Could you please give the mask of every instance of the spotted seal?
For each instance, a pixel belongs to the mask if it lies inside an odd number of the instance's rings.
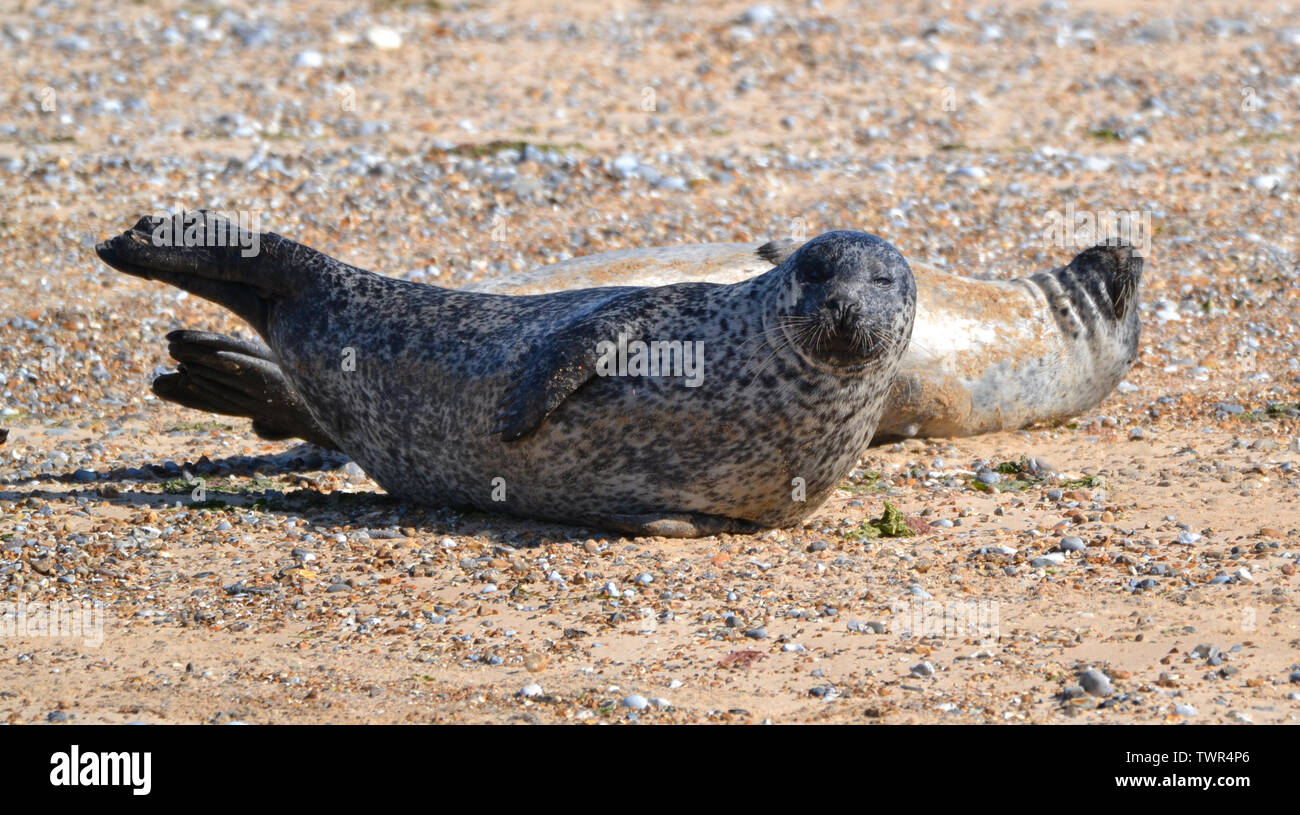
[[[681,283],[659,287],[601,287],[525,296],[451,290],[364,272],[271,232],[248,240],[234,223],[206,214],[180,213],[185,225],[149,217],[95,248],[101,260],[121,272],[171,284],[226,307],[251,324],[266,345],[186,332],[171,335],[173,352],[186,366],[154,384],[159,394],[196,407],[250,415],[269,433],[290,433],[304,420],[397,498],[441,506],[462,506],[640,534],[687,536],[793,525],[822,503],[867,447],[910,336],[915,312],[915,285],[906,260],[887,242],[861,232],[831,231],[790,252],[763,274],[735,283]],[[703,374],[692,384],[672,370],[625,364],[625,352],[635,343],[696,343],[703,351]],[[157,235],[186,235],[184,246],[158,240]],[[248,258],[237,248],[251,243],[261,248]]]
[[[1140,338],[1139,309],[1143,256],[1131,246],[1117,243],[1086,248],[1067,265],[1012,279],[974,279],[911,263],[919,295],[913,336],[885,406],[874,442],[913,437],[959,437],[1020,428],[1033,424],[1067,419],[1095,407],[1114,390],[1137,358]],[[665,285],[682,281],[733,282],[760,274],[786,258],[799,244],[789,239],[765,243],[706,244],[632,249],[570,259],[517,275],[490,279],[467,286],[471,290],[521,294],[610,285]]]

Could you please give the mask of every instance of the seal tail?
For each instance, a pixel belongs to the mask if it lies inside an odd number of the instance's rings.
[[[309,413],[274,360],[272,350],[262,343],[241,340],[210,332],[179,330],[167,334],[170,355],[180,364],[177,372],[159,376],[152,383],[152,391],[161,398],[189,408],[227,415],[251,418],[253,430],[261,437],[272,440],[300,438],[329,449],[339,449]]]
[[[289,298],[301,289],[313,256],[320,253],[275,234],[253,232],[228,219],[206,210],[183,211],[167,218],[144,216],[129,231],[96,245],[96,253],[106,264],[129,275],[165,282],[232,310],[265,336],[268,309],[277,300]]]

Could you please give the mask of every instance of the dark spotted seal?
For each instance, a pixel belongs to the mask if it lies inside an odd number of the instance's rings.
[[[875,438],[876,442],[916,436],[933,437],[969,436],[1069,418],[1093,408],[1112,392],[1137,358],[1140,334],[1139,309],[1143,258],[1127,245],[1104,245],[1086,249],[1065,266],[1010,280],[980,280],[939,271],[912,263],[919,298],[913,336],[885,406]],[[689,281],[729,283],[760,274],[783,260],[798,244],[779,240],[766,244],[708,244],[627,250],[571,259],[522,274],[478,282],[470,290],[525,294],[607,285],[664,285]]]
[[[206,409],[250,415],[270,432],[296,433],[300,421],[350,456],[385,489],[399,498],[441,506],[463,506],[641,534],[684,536],[792,525],[822,503],[869,443],[912,329],[916,289],[906,260],[888,243],[861,232],[833,231],[807,242],[760,276],[733,284],[685,283],[659,287],[604,287],[528,296],[466,292],[390,279],[340,262],[269,232],[251,242],[228,221],[202,217],[180,229],[162,219],[143,218],[133,229],[96,247],[100,258],[119,271],[179,287],[235,311],[265,339],[266,347],[186,333],[172,336],[173,350],[187,367],[154,386],[165,397]],[[185,234],[187,245],[171,245],[158,234]],[[246,258],[239,248],[252,242],[260,251]]]

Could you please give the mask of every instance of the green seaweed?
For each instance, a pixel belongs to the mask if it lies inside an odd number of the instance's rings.
[[[844,537],[851,540],[869,540],[884,537],[888,538],[913,536],[915,532],[907,525],[902,514],[890,502],[885,501],[881,517],[865,522],[856,529],[849,532]]]

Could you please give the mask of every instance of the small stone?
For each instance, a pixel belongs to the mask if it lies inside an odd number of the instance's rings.
[[[402,44],[402,37],[395,29],[385,26],[371,26],[365,33],[365,38],[370,45],[380,50],[391,50],[399,48]]]
[[[1180,704],[1175,707],[1175,713],[1180,716],[1187,718],[1195,717],[1199,714],[1196,708],[1188,704]]]
[[[1051,553],[1034,558],[1031,562],[1031,566],[1039,568],[1063,565],[1066,556],[1062,553],[1058,552],[1056,553]]]
[[[624,698],[620,703],[622,707],[629,708],[635,710],[644,710],[651,704],[647,698],[639,694],[633,694]]]
[[[744,632],[744,636],[754,639],[765,639],[768,637],[768,633],[765,627],[758,627]]]
[[[1065,536],[1060,540],[1059,548],[1064,552],[1072,552],[1083,551],[1086,547],[1084,541],[1079,536]]]
[[[929,661],[925,661],[911,667],[910,671],[911,675],[918,677],[929,677],[934,675],[936,669]]]
[[[293,66],[303,68],[317,68],[323,65],[323,57],[320,52],[313,50],[306,50],[298,53],[293,60]]]
[[[538,683],[529,683],[522,688],[519,692],[519,695],[526,698],[533,698],[543,695],[543,688]]]
[[[639,165],[639,161],[637,157],[629,154],[625,154],[616,158],[612,163],[612,168],[615,175],[620,178],[629,178],[637,174]]]
[[[1281,180],[1277,175],[1266,174],[1254,177],[1251,181],[1252,186],[1261,191],[1271,191],[1281,184]]]
[[[1103,673],[1096,669],[1088,669],[1080,674],[1078,678],[1079,685],[1090,695],[1102,697],[1109,695],[1112,689],[1109,678]]]

